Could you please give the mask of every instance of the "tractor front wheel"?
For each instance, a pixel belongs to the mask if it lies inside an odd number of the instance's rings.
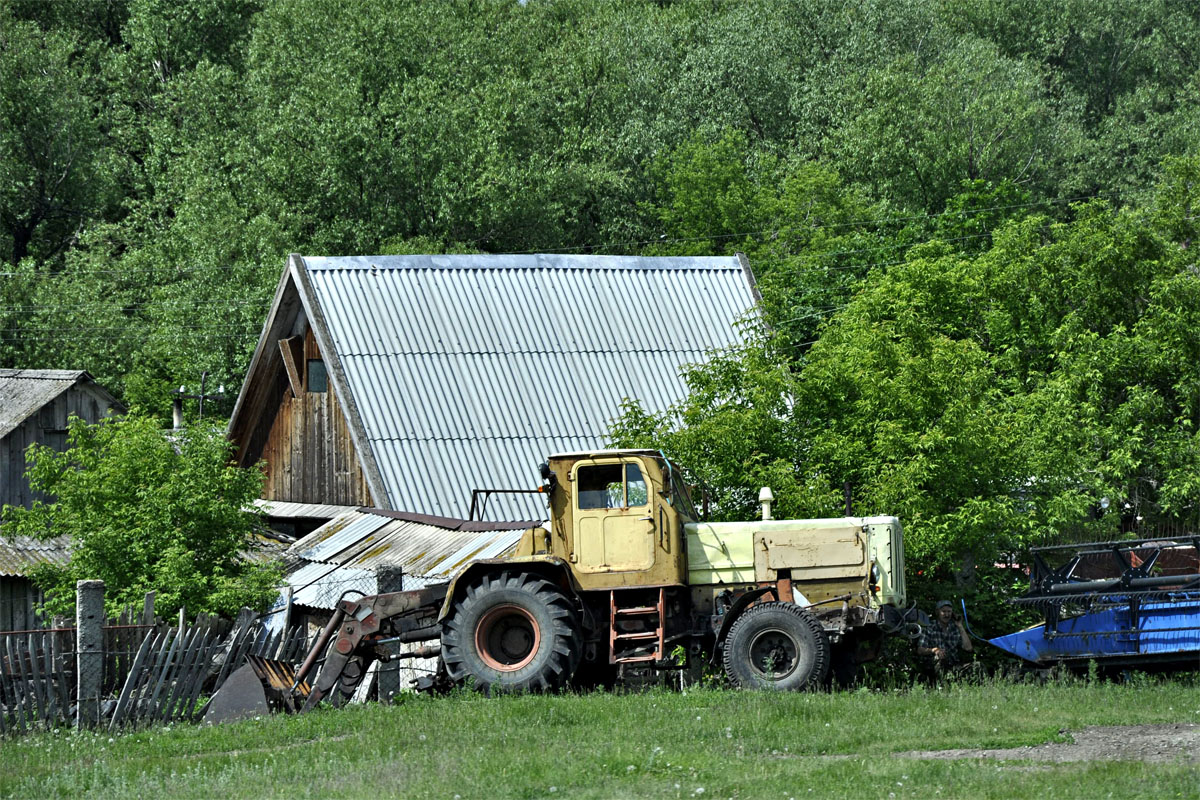
[[[799,606],[790,603],[768,602],[751,607],[732,625],[724,642],[724,669],[730,680],[739,687],[784,690],[798,690],[821,684],[828,672],[830,663],[830,644],[819,622]]]
[[[579,664],[582,646],[578,616],[573,605],[561,591],[548,581],[535,575],[502,573],[486,576],[466,590],[443,625],[442,638],[442,656],[448,673],[453,681],[460,684],[472,680],[480,691],[543,691],[561,688],[569,681]]]

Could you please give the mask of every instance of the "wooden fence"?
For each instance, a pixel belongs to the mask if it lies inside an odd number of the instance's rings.
[[[103,627],[104,670],[99,692],[99,723],[112,729],[199,719],[203,711],[202,698],[212,694],[249,654],[297,663],[312,645],[305,626],[271,632],[245,609],[234,623],[202,614],[190,623],[181,618],[172,624],[145,615],[140,619],[130,610]],[[0,632],[0,735],[24,732],[78,722],[77,659],[78,651],[75,627],[57,627],[48,630]]]

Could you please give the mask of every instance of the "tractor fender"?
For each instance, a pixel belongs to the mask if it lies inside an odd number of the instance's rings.
[[[730,628],[750,605],[765,595],[774,593],[775,587],[771,586],[751,590],[737,597],[723,616],[716,636],[714,650],[711,661],[715,663]]]
[[[481,559],[473,561],[458,570],[451,578],[438,617],[439,623],[445,620],[452,610],[457,599],[469,585],[482,575],[493,572],[511,571],[534,573],[542,576],[564,589],[573,597],[577,594],[569,579],[569,569],[566,561],[558,557],[541,555],[491,559]]]

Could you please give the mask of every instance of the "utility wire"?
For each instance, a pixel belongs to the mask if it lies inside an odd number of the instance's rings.
[[[996,211],[1066,205],[1075,202],[1119,196],[1126,193],[1119,189],[1096,194],[1001,205],[963,210],[954,210],[918,215],[861,219],[838,223],[803,224],[760,230],[723,234],[709,234],[685,237],[661,237],[653,239],[612,242],[602,246],[588,244],[522,251],[517,251],[513,254],[567,253],[585,251],[601,251],[619,248],[664,244],[735,239],[750,237],[766,238],[812,231],[859,227],[876,227],[920,220],[930,220],[945,217],[968,219],[981,214]],[[122,270],[67,270],[44,274],[0,270],[0,277],[59,278],[106,274],[133,277],[139,274],[169,273],[163,277],[172,277],[235,270],[251,272],[259,265],[244,265],[240,267],[227,264],[183,269],[168,267],[149,267],[140,271]],[[831,251],[828,255],[858,252],[857,251]]]

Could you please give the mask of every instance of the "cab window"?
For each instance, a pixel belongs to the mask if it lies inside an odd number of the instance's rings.
[[[648,501],[647,485],[638,465],[630,463],[587,466],[580,468],[577,473],[578,489],[578,508],[583,509],[622,508],[647,505]]]

